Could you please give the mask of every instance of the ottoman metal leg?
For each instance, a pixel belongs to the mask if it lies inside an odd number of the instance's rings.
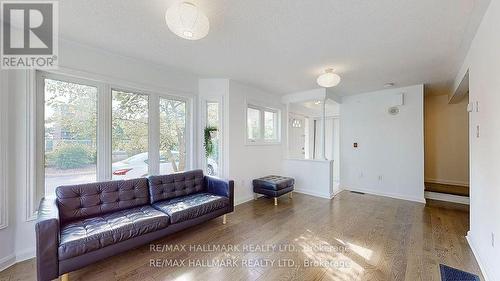
[[[292,199],[293,197],[293,192],[290,192],[289,194],[289,198]]]
[[[277,206],[278,204],[278,199],[276,196],[274,199],[274,205]]]
[[[223,224],[226,224],[227,222],[226,214],[224,214],[223,217]]]
[[[69,281],[69,274],[67,273],[63,274],[61,277],[61,281]]]
[[[254,193],[254,200],[257,200],[258,198],[258,194],[256,193]]]

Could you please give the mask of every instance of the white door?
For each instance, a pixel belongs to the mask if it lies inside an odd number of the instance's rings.
[[[289,157],[296,159],[304,159],[306,152],[306,134],[305,130],[306,126],[306,122],[305,117],[293,114],[290,114],[289,131]]]

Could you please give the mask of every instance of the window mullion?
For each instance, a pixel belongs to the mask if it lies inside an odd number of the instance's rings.
[[[262,142],[265,142],[265,110],[261,108],[260,111],[260,139],[258,139]]]
[[[44,155],[45,151],[44,146],[44,119],[45,115],[44,108],[45,103],[44,84],[44,79],[41,74],[31,71],[26,71],[28,103],[28,120],[30,129],[28,133],[28,145],[27,149],[28,155],[27,160],[29,181],[28,179],[28,200],[27,217],[27,221],[36,219],[37,204],[41,198],[45,196],[45,184]]]
[[[98,87],[98,119],[97,143],[98,141],[97,150],[97,180],[100,181],[111,180],[112,144],[112,106],[111,89],[109,85],[105,84],[100,84]]]
[[[149,115],[148,113],[149,120],[149,145],[148,143],[149,174],[154,175],[158,175],[160,172],[160,134],[159,97],[156,95],[149,95]]]
[[[195,120],[199,117],[194,115],[194,107],[196,103],[195,99],[189,100],[188,98],[185,102],[185,109],[186,107],[185,116],[185,123],[184,132],[185,136],[184,140],[185,144],[186,164],[185,169],[193,169],[196,164],[194,163],[195,149],[195,134],[194,136]]]

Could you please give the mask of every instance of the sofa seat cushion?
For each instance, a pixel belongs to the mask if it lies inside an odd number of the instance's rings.
[[[64,260],[106,247],[113,244],[167,227],[169,223],[169,217],[164,213],[150,206],[142,206],[106,214],[99,216],[70,222],[61,228],[60,244],[58,250],[59,256],[59,260]]]
[[[189,195],[183,196],[154,203],[153,206],[169,215],[171,224],[177,223],[191,219],[196,218],[219,209],[229,206],[229,198],[208,193],[196,193]]]

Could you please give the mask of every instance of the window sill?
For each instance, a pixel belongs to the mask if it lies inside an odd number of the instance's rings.
[[[245,143],[245,146],[277,146],[282,144],[281,141],[272,141],[266,142],[260,141],[252,142],[247,140]]]
[[[311,162],[333,162],[333,160],[325,159],[309,159],[293,158],[286,158],[283,160],[288,161],[294,161]]]

